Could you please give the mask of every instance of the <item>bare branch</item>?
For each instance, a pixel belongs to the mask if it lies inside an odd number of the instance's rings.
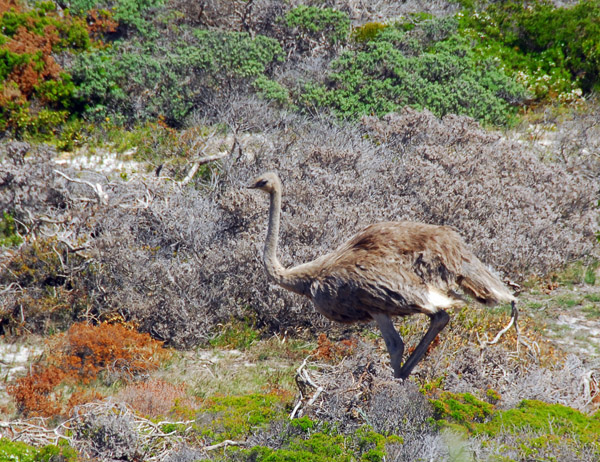
[[[103,191],[102,186],[98,183],[94,184],[85,180],[81,180],[73,178],[68,176],[62,172],[56,169],[52,170],[62,176],[69,181],[89,186],[94,192],[96,195],[98,202],[103,205],[107,205],[108,201],[108,195]]]

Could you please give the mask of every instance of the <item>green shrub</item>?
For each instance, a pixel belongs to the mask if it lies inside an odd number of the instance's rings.
[[[374,431],[367,426],[358,428],[354,433],[343,434],[322,424],[313,423],[306,431],[302,425],[303,433],[288,429],[284,434],[283,446],[277,449],[261,446],[256,446],[251,449],[241,451],[241,456],[239,460],[262,462],[290,462],[294,461],[313,462],[339,461],[344,462],[358,461],[365,462],[381,462],[386,460],[386,445],[392,443],[401,443],[402,439],[396,436],[387,437]],[[293,420],[290,424],[290,429],[295,429],[299,426]],[[321,427],[318,431],[315,426]]]
[[[443,40],[435,42],[427,48],[427,42],[421,43],[415,41],[397,26],[390,26],[380,32],[360,49],[345,52],[332,63],[332,71],[325,85],[307,84],[298,99],[304,107],[332,107],[336,114],[345,118],[352,118],[363,115],[379,115],[398,110],[407,105],[417,108],[427,108],[439,117],[449,113],[464,114],[489,124],[507,124],[516,111],[514,105],[525,97],[525,90],[490,60],[481,60],[472,52],[470,41],[455,34]],[[437,28],[434,35],[440,33]]]
[[[63,441],[57,445],[48,445],[39,449],[33,446],[20,442],[16,442],[3,438],[0,441],[0,461],[37,462],[75,462],[77,459],[77,452]]]
[[[331,45],[341,42],[347,37],[350,26],[350,20],[346,14],[333,8],[320,8],[312,6],[300,5],[288,12],[285,17],[286,22],[289,27],[296,28],[305,36],[318,41],[324,40]]]
[[[519,454],[519,460],[526,459],[547,460],[544,455],[565,447],[581,448],[600,456],[600,423],[599,414],[589,416],[569,407],[558,404],[551,404],[534,400],[524,400],[515,408],[500,411],[493,405],[480,400],[468,393],[458,393],[442,392],[437,398],[431,400],[436,412],[438,423],[456,430],[465,432],[483,439],[491,439],[485,444],[493,444],[501,438],[506,441],[510,441]],[[498,452],[502,452],[507,448],[501,447]]]
[[[290,104],[291,100],[289,92],[286,88],[277,82],[261,74],[253,83],[253,88],[257,91],[258,95],[265,99],[274,101],[283,106],[286,106]]]
[[[75,88],[68,73],[64,72],[55,59],[56,54],[78,53],[89,48],[91,43],[85,21],[71,16],[67,11],[60,15],[55,10],[54,2],[37,3],[35,8],[21,11],[17,6],[0,14],[0,130],[8,130],[17,136],[32,135],[37,136],[41,134],[43,139],[47,139],[66,119],[74,104],[73,96]]]
[[[3,215],[0,221],[0,246],[17,246],[23,242],[22,238],[18,235],[14,219],[7,211],[3,211]]]
[[[129,42],[126,47],[117,45],[108,49],[103,49],[80,55],[72,68],[73,78],[78,88],[76,94],[81,101],[86,101],[85,114],[93,120],[104,121],[108,116],[113,123],[131,123],[162,118],[171,126],[180,126],[194,105],[228,89],[251,82],[266,72],[269,66],[282,58],[282,49],[276,40],[262,36],[251,37],[248,33],[196,30],[187,41],[161,41]]]
[[[104,9],[110,11],[114,20],[118,21],[120,25],[146,35],[153,32],[153,28],[150,13],[154,10],[164,5],[165,0],[72,0],[70,3],[71,10],[80,15],[85,15],[89,11],[93,9]]]

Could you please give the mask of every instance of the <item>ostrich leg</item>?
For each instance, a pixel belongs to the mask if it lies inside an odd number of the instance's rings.
[[[370,313],[372,318],[375,320],[380,330],[390,356],[390,360],[394,373],[394,377],[400,378],[402,357],[404,350],[404,344],[400,336],[395,328],[391,319],[388,315],[381,313]]]
[[[404,379],[408,377],[415,366],[422,358],[430,345],[438,334],[442,331],[449,321],[449,316],[445,311],[441,310],[430,316],[430,325],[426,333],[417,346],[411,355],[406,361],[400,370],[394,374],[395,377]]]

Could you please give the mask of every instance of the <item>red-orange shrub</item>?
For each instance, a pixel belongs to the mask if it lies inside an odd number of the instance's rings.
[[[318,338],[317,348],[311,353],[318,359],[328,361],[339,359],[350,354],[355,350],[357,343],[355,339],[346,339],[335,343],[330,340],[325,333],[321,333]]]
[[[65,374],[63,370],[51,365],[44,367],[35,367],[27,376],[17,379],[15,384],[7,386],[7,391],[15,399],[19,411],[26,415],[33,416],[41,416],[45,417],[54,415],[60,412],[61,408],[58,398],[54,392],[55,388],[63,381]]]
[[[169,355],[160,342],[153,339],[147,334],[140,333],[121,324],[111,324],[105,323],[95,326],[84,323],[76,323],[67,332],[55,335],[48,342],[44,362],[34,366],[31,372],[8,387],[7,391],[16,401],[18,410],[24,415],[48,417],[68,412],[73,406],[101,398],[98,392],[84,387],[101,377],[107,382],[118,380],[129,382],[157,368]]]
[[[99,374],[104,373],[108,375],[107,380],[121,379],[130,380],[156,369],[169,353],[162,347],[162,343],[151,338],[149,334],[138,332],[121,324],[111,324],[105,323],[95,326],[85,323],[75,323],[66,333],[55,336],[49,343],[53,346],[49,361],[58,365],[67,372],[70,377],[86,383],[97,379]]]

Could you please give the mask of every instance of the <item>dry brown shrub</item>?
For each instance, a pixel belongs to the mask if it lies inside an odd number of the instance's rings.
[[[84,323],[74,323],[66,333],[55,335],[49,342],[49,362],[57,364],[72,377],[84,383],[88,383],[99,378],[100,373],[104,375],[104,379],[110,383],[119,379],[128,381],[141,377],[156,369],[170,354],[162,347],[162,343],[151,338],[149,334],[139,332],[120,324],[113,324],[103,323],[97,326]]]
[[[14,8],[14,9],[18,9],[19,8],[19,4],[20,2],[16,0],[0,0],[0,14],[9,11]]]
[[[186,390],[184,385],[176,385],[160,379],[151,379],[145,382],[129,384],[117,394],[116,399],[125,403],[133,409],[145,416],[152,417],[165,416],[170,413],[175,405],[180,405],[189,407],[193,407],[194,404],[192,399],[187,397]]]
[[[8,387],[8,392],[15,399],[19,411],[24,415],[38,415],[46,417],[67,414],[74,406],[99,399],[101,395],[96,391],[85,386],[100,378],[109,384],[117,380],[132,381],[156,369],[169,355],[160,342],[153,339],[147,334],[142,334],[118,324],[113,325],[104,323],[98,326],[94,326],[83,323],[76,323],[66,333],[56,334],[48,340],[44,360],[35,366],[28,375],[16,380],[15,384]]]
[[[4,46],[9,51],[20,55],[29,54],[33,56],[40,55],[43,66],[31,60],[23,66],[17,68],[8,76],[7,81],[12,81],[17,83],[21,91],[25,97],[29,97],[33,92],[36,85],[46,79],[57,79],[62,69],[56,62],[52,54],[52,49],[60,40],[56,27],[52,25],[47,25],[44,29],[44,34],[40,35],[34,32],[27,30],[24,26],[19,26],[15,34]]]
[[[357,345],[357,340],[354,338],[341,340],[337,342],[332,342],[325,333],[321,333],[318,338],[317,343],[317,348],[313,350],[312,355],[315,359],[328,361],[337,360],[353,352]]]
[[[17,379],[15,383],[7,387],[7,391],[16,401],[19,412],[27,416],[35,416],[50,417],[60,413],[62,406],[58,397],[55,392],[56,387],[64,380],[66,373],[59,368],[53,365],[46,367],[34,367],[27,376]]]
[[[91,9],[87,13],[87,28],[91,38],[99,40],[107,34],[111,34],[117,32],[118,24],[106,10]]]
[[[265,332],[323,331],[334,326],[314,311],[310,302],[270,283],[261,262],[268,211],[268,198],[244,187],[257,174],[269,170],[279,171],[284,187],[279,256],[284,266],[299,264],[329,252],[366,225],[379,221],[404,219],[454,226],[484,263],[492,265],[504,275],[519,280],[533,273],[544,275],[573,259],[583,258],[598,250],[593,233],[598,228],[597,188],[594,182],[561,164],[540,160],[528,147],[495,132],[486,131],[470,118],[451,116],[439,120],[430,113],[410,110],[381,119],[366,119],[362,126],[340,124],[327,118],[309,120],[252,100],[233,101],[218,117],[235,128],[239,146],[207,182],[199,178],[193,189],[150,176],[141,181],[102,183],[108,194],[107,205],[78,201],[78,197],[95,197],[87,186],[72,183],[53,173],[52,164],[32,154],[21,160],[7,156],[0,173],[7,187],[0,190],[0,203],[15,203],[15,218],[48,229],[38,216],[65,220],[64,234],[76,247],[85,243],[87,256],[93,257],[94,271],[77,273],[89,295],[89,312],[101,319],[107,313],[120,312],[125,319],[139,322],[139,329],[180,348],[207,341],[218,324],[251,316]],[[7,291],[11,306],[18,306],[19,292]],[[83,172],[80,178],[100,182],[99,176]]]

